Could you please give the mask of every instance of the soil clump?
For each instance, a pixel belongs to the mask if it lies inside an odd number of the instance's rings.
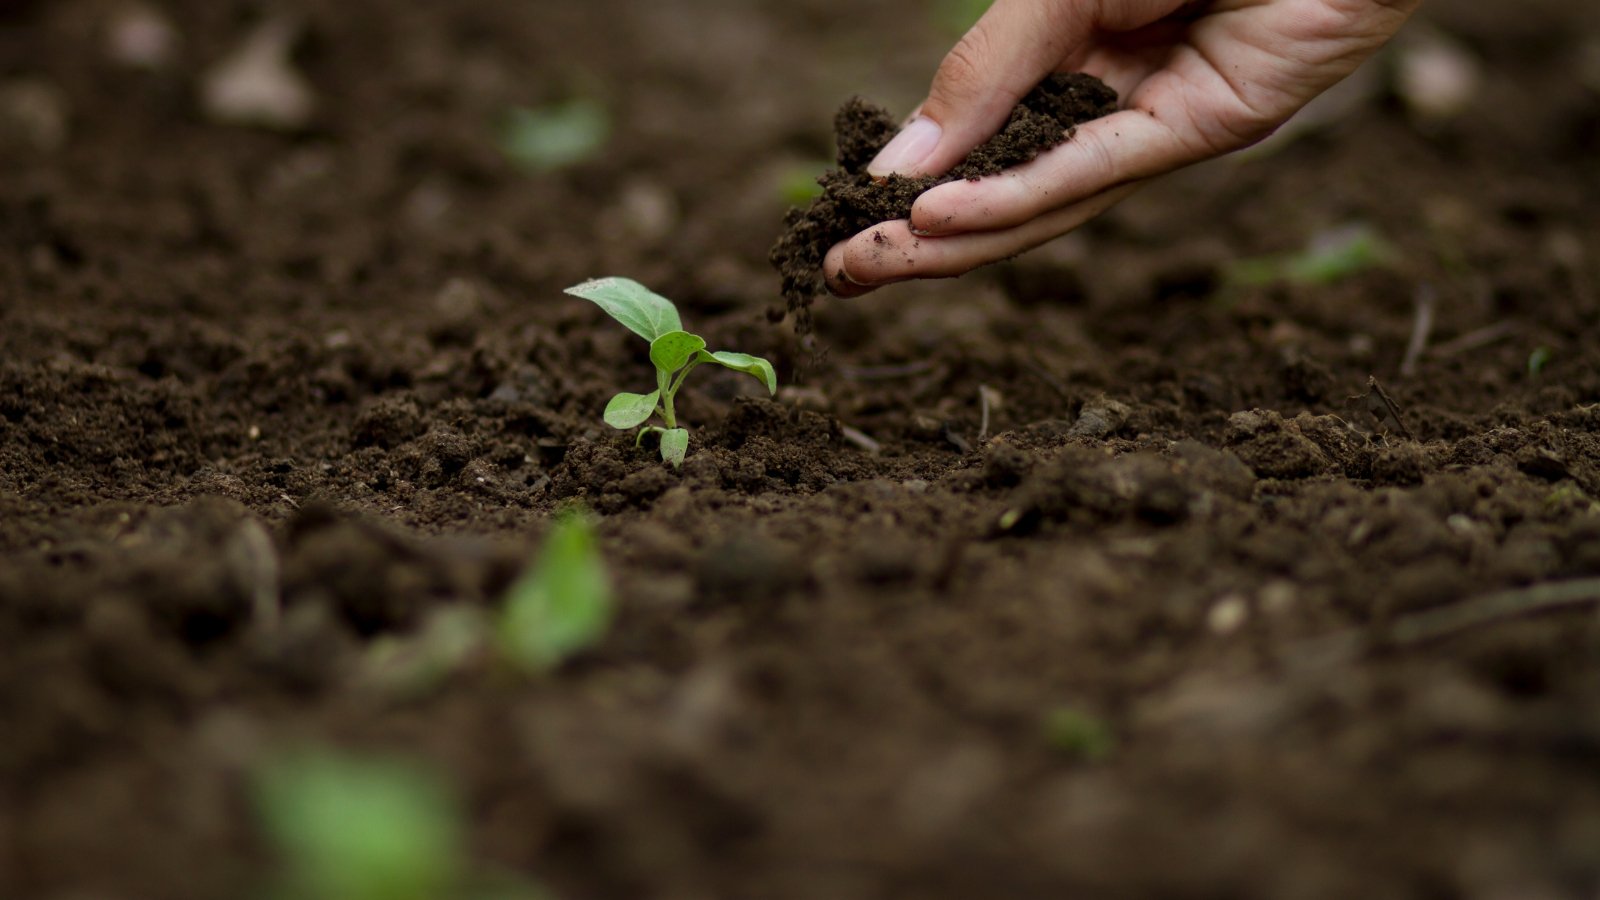
[[[917,197],[935,186],[963,179],[976,180],[1029,161],[1043,152],[1071,139],[1076,126],[1115,111],[1117,93],[1093,76],[1073,73],[1051,75],[1021,99],[1000,131],[942,176],[908,177],[896,174],[878,179],[865,169],[900,129],[892,116],[885,110],[856,96],[839,109],[834,121],[838,168],[829,170],[817,179],[823,190],[807,209],[792,208],[785,217],[785,230],[770,252],[769,260],[781,276],[787,315],[794,315],[797,333],[806,334],[811,330],[810,305],[826,289],[821,269],[825,254],[834,244],[877,223],[908,218]]]

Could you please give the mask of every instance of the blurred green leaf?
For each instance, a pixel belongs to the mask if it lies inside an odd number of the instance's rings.
[[[488,624],[480,609],[463,605],[439,608],[430,613],[420,629],[415,634],[382,636],[372,641],[364,658],[362,676],[365,682],[392,696],[399,697],[420,696],[436,689],[455,672],[464,667],[488,645]]]
[[[457,809],[443,784],[424,770],[390,760],[347,757],[326,751],[282,758],[259,772],[254,787],[259,819],[282,859],[284,895],[300,900],[438,900],[446,895],[461,876],[462,837]]]
[[[778,187],[779,196],[788,205],[806,208],[817,197],[823,193],[823,189],[817,181],[829,166],[825,161],[807,165],[797,165],[788,170],[781,176]]]
[[[1043,722],[1043,731],[1046,742],[1057,751],[1081,760],[1092,762],[1108,758],[1115,749],[1115,739],[1110,729],[1103,720],[1074,708],[1061,707],[1047,713]]]
[[[1225,285],[1234,288],[1260,287],[1278,283],[1319,286],[1326,286],[1367,271],[1387,265],[1396,257],[1395,249],[1370,226],[1358,224],[1334,229],[1316,235],[1302,252],[1238,260],[1227,267],[1224,278]]]
[[[504,655],[525,672],[551,671],[573,655],[591,647],[603,638],[613,617],[613,601],[610,586],[590,520],[584,513],[571,512],[556,520],[535,564],[510,587],[498,631]]]
[[[1541,346],[1532,351],[1527,362],[1527,368],[1530,376],[1537,376],[1547,367],[1554,357],[1554,353],[1550,348]]]
[[[939,0],[935,7],[936,24],[949,33],[956,35],[963,35],[974,26],[992,4],[992,0]]]
[[[605,108],[595,101],[587,98],[577,98],[567,102],[534,109],[514,108],[509,112],[501,134],[500,146],[510,159],[533,172],[548,172],[590,159],[600,151],[610,137],[611,123]]]

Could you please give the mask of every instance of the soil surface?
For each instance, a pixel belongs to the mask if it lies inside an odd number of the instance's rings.
[[[977,147],[945,175],[910,178],[896,174],[876,179],[865,169],[898,131],[897,120],[888,111],[855,97],[837,112],[834,122],[837,169],[830,169],[817,179],[822,191],[806,209],[792,208],[785,218],[786,229],[768,256],[781,276],[787,314],[794,315],[797,332],[805,335],[811,331],[810,305],[826,289],[820,273],[825,255],[834,244],[878,223],[909,218],[916,198],[936,185],[964,179],[977,180],[1034,159],[1038,154],[1070,139],[1077,125],[1116,111],[1116,93],[1092,76],[1080,74],[1052,74],[1019,101],[998,133]]]
[[[764,313],[777,299],[766,257],[794,173],[821,171],[840,98],[866,92],[908,110],[954,37],[921,2],[687,0],[556,4],[178,1],[149,5],[171,28],[128,31],[122,2],[0,3],[0,896],[47,899],[252,897],[275,869],[250,803],[251,773],[306,743],[423,761],[464,799],[475,865],[524,874],[564,898],[1570,898],[1600,890],[1600,181],[1600,6],[1437,0],[1399,48],[1265,149],[1166,178],[1089,227],[1013,262],[952,282],[899,285],[816,316],[817,362]],[[596,510],[621,609],[604,643],[550,678],[522,680],[477,658],[422,686],[382,677],[373,660],[461,611],[492,613],[558,510],[576,499]],[[650,370],[642,343],[561,288],[595,275],[628,275],[675,299],[695,333],[779,365],[778,398],[733,372],[694,382],[679,397],[695,448],[679,472],[600,423],[604,402]],[[292,63],[315,98],[307,119],[275,131],[217,121],[204,111],[204,75],[276,15],[294,32]],[[557,172],[519,169],[495,145],[506,111],[576,98],[601,103],[613,127],[599,153]],[[1385,261],[1333,281],[1239,280],[1234,263],[1298,250],[1356,222],[1382,237]],[[1483,74],[1453,118],[1420,115],[1399,88],[1409,52],[1442,34]]]

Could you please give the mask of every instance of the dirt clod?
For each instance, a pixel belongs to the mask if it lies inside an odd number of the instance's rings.
[[[973,151],[945,175],[911,178],[894,174],[880,180],[866,173],[866,167],[899,130],[890,113],[859,98],[851,99],[835,116],[838,167],[818,178],[823,191],[806,210],[792,209],[785,218],[786,230],[770,252],[769,260],[782,277],[782,294],[801,334],[810,331],[810,305],[825,289],[821,268],[825,254],[834,244],[877,223],[908,218],[916,198],[933,186],[963,179],[977,179],[1029,161],[1042,152],[1070,139],[1075,126],[1113,112],[1117,94],[1097,79],[1083,74],[1055,74],[1044,80],[1019,102],[1000,131]]]

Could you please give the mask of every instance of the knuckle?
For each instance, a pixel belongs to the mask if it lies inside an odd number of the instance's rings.
[[[959,217],[961,205],[956,194],[966,186],[967,182],[956,182],[924,193],[913,203],[910,219],[910,223],[913,228],[927,232],[936,232],[946,228]]]
[[[1391,33],[1420,6],[1421,0],[1324,0],[1314,9],[1322,14],[1313,18],[1319,22],[1318,33],[1379,40]]]
[[[974,29],[962,38],[945,57],[937,72],[931,93],[936,100],[957,101],[970,97],[979,92],[990,58],[990,41],[983,29]]]
[[[1254,144],[1271,135],[1282,123],[1283,116],[1274,111],[1268,111],[1241,98],[1232,116],[1226,118],[1223,123],[1229,139],[1228,146],[1217,148],[1224,151]]]

